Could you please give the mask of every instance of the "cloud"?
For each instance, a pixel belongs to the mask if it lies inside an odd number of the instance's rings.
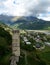
[[[31,16],[29,15],[34,16],[35,16],[39,18],[45,19],[46,21],[46,19],[49,20],[50,20],[50,12],[49,14],[50,10],[50,0],[0,0],[0,14],[3,14],[17,16]]]
[[[39,14],[38,18],[41,19],[48,21],[50,21],[50,12],[47,13]]]

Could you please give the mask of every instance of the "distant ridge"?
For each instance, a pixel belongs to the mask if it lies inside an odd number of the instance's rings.
[[[4,15],[0,15],[0,21],[1,21],[6,24],[9,25],[10,25],[11,28],[20,29],[26,29],[33,30],[37,29],[35,30],[42,29],[49,29],[50,31],[50,21],[47,21],[40,19],[37,18],[32,16],[21,16],[23,17],[19,16],[10,16]]]
[[[50,21],[46,21],[39,19],[35,17],[30,16],[28,17],[22,17],[16,21],[11,24],[12,29],[13,28],[14,28],[18,29],[16,28],[22,29],[35,30],[36,29],[37,30],[41,30],[46,29],[46,30],[50,29]]]
[[[1,21],[6,24],[11,24],[11,20],[13,17],[13,16],[1,15],[0,16],[0,21]]]

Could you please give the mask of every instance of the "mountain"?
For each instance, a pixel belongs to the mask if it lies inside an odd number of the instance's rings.
[[[6,24],[11,24],[11,18],[12,20],[13,16],[4,15],[0,15],[0,21],[1,21]]]
[[[37,30],[42,29],[40,30],[45,29],[50,29],[50,21],[45,21],[32,16],[27,16],[29,17],[22,17],[20,18],[16,21],[11,24],[11,27],[17,29],[17,28],[19,29],[23,29],[34,30],[32,29],[36,30],[35,29]]]
[[[0,15],[0,21],[1,21],[6,24],[9,25],[10,25],[11,28],[20,29],[25,29],[32,30],[35,29],[33,30],[37,29],[35,30],[44,29],[49,29],[50,31],[50,21],[46,21],[36,18],[38,17],[28,16],[10,16],[4,15]]]

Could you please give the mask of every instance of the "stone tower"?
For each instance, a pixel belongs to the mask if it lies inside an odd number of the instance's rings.
[[[20,34],[19,30],[13,30],[12,33],[13,31],[12,42],[12,51],[13,57],[12,55],[11,65],[18,65],[15,63],[19,62],[20,52]]]

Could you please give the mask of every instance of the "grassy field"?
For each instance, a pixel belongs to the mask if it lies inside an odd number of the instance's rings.
[[[44,50],[40,51],[37,51],[37,53],[40,58],[41,59],[46,62],[46,65],[50,65],[50,47],[48,46],[46,46]]]

